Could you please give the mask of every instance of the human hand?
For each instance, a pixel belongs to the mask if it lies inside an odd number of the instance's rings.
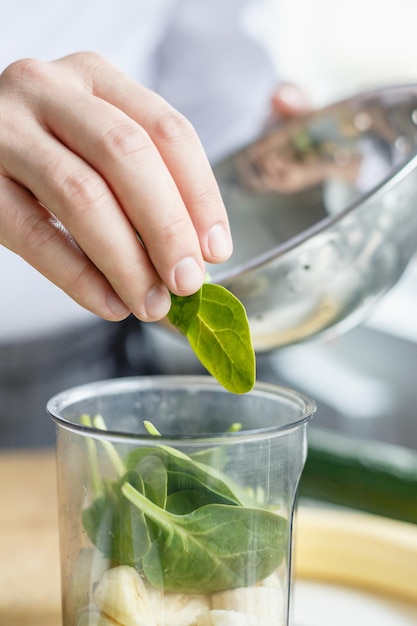
[[[221,262],[230,256],[232,247],[227,217],[213,173],[194,130],[186,120],[158,95],[138,84],[94,53],[78,53],[49,63],[32,60],[18,61],[7,68],[0,77],[0,244],[16,252],[86,309],[108,320],[121,320],[131,312],[142,321],[155,321],[165,317],[170,307],[170,291],[178,295],[188,295],[198,290],[205,278],[204,262]]]
[[[274,122],[270,132],[261,137],[242,153],[236,161],[240,176],[248,189],[260,191],[277,191],[284,194],[292,194],[313,186],[327,178],[337,178],[351,181],[357,177],[361,161],[356,156],[339,163],[318,152],[303,155],[293,141],[295,129],[299,128],[300,119],[313,111],[303,90],[291,83],[282,83],[277,88],[271,98],[272,117]],[[277,120],[285,123],[276,124]]]
[[[307,96],[302,89],[291,83],[281,83],[274,92],[271,99],[271,104],[273,116],[282,119],[290,119],[309,112],[311,110],[311,106]]]

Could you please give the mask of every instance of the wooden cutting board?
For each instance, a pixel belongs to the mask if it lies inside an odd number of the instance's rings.
[[[6,626],[61,626],[59,554],[55,462],[54,454],[50,451],[31,452],[25,451],[0,453],[0,624]]]

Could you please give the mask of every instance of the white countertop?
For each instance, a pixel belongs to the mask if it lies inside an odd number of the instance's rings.
[[[417,626],[417,607],[392,599],[342,586],[310,581],[296,581],[294,586],[293,605],[293,617],[291,621],[291,626]]]

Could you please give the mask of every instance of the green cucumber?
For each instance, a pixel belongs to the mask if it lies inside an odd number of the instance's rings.
[[[324,429],[311,427],[309,433],[308,456],[299,486],[299,496],[332,504],[339,505],[390,518],[417,524],[417,452],[401,446],[370,440],[349,437]]]

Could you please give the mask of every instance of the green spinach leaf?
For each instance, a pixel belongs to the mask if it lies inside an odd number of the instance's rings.
[[[230,504],[230,502],[209,491],[202,491],[198,489],[183,489],[172,493],[168,496],[165,509],[173,514],[183,515],[191,512],[196,509],[208,504]]]
[[[255,356],[252,343],[247,315],[242,303],[230,292],[222,286],[210,283],[204,283],[200,290],[192,296],[182,297],[171,294],[171,309],[168,315],[168,319],[180,332],[186,336],[193,351],[207,370],[213,376],[229,391],[240,394],[250,391],[254,387],[256,372]]]
[[[136,466],[135,470],[142,480],[144,488],[142,492],[149,499],[159,506],[165,508],[166,504],[168,487],[168,477],[166,467],[164,462],[158,455],[150,453],[142,457],[140,461]]]
[[[136,448],[129,453],[124,461],[128,469],[139,471],[140,463],[149,454],[158,456],[163,462],[166,468],[167,476],[167,491],[168,495],[176,491],[186,489],[196,489],[212,492],[231,504],[242,505],[246,503],[245,494],[238,486],[233,484],[225,474],[210,466],[193,459],[177,450],[168,446],[161,445],[155,448],[149,447]]]
[[[120,479],[114,482],[108,481],[104,483],[105,493],[95,499],[92,504],[83,511],[82,519],[83,525],[90,539],[103,555],[115,562],[133,565],[140,563],[143,557],[149,550],[151,546],[151,538],[148,525],[143,514],[138,508],[131,505],[123,495],[121,489],[124,484],[131,484],[137,490],[143,491],[143,483],[140,476],[134,472],[128,472]]]
[[[239,587],[251,585],[267,577],[277,568],[285,556],[286,536],[288,531],[286,519],[264,509],[255,509],[231,505],[209,504],[183,515],[176,515],[160,508],[145,497],[130,484],[126,482],[122,487],[122,491],[126,498],[140,510],[160,528],[160,532],[142,562],[143,572],[152,585],[171,591],[189,593],[209,593]]]

